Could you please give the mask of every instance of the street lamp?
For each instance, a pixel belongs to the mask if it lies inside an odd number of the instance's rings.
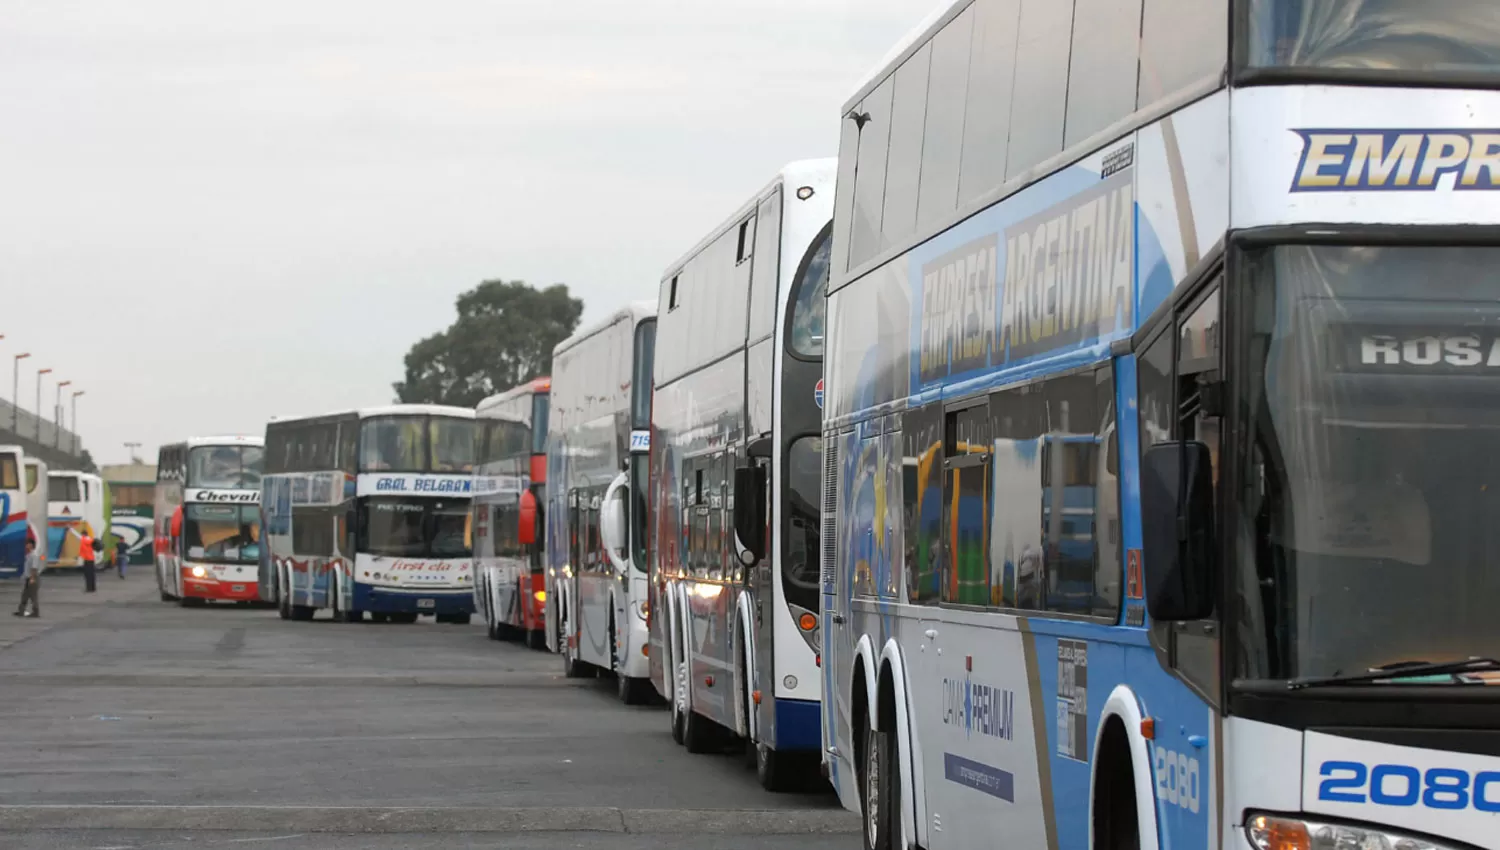
[[[54,416],[55,436],[54,447],[60,449],[62,422],[61,394],[63,388],[72,384],[71,380],[66,381],[59,381],[56,386],[56,397],[54,407]]]
[[[135,450],[141,448],[143,444],[139,442],[125,442],[124,445],[127,449],[131,464],[138,464],[141,462]]]
[[[38,369],[37,375],[36,392],[36,406],[35,411],[37,423],[36,428],[36,438],[39,444],[41,441],[41,426],[42,422],[40,414],[41,387],[43,376],[52,372],[51,368]]]
[[[21,353],[14,356],[13,383],[13,393],[12,397],[13,409],[13,414],[12,431],[19,435],[19,368],[20,361],[30,357],[31,353]]]
[[[76,422],[77,406],[77,398],[81,396],[85,395],[85,391],[75,391],[71,394],[72,398],[72,427],[71,429],[73,437],[73,454],[78,454],[78,434]]]

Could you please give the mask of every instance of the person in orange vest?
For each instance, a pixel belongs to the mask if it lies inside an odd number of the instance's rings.
[[[85,582],[85,591],[91,593],[96,591],[95,558],[95,540],[87,529],[80,534],[80,546],[79,551]]]

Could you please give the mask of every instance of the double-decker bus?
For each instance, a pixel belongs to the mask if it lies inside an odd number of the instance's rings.
[[[1500,749],[1494,747],[1500,660],[1500,537],[1492,536],[1500,334],[1500,16],[1492,3],[1321,0],[960,0],[905,44],[845,105],[828,315],[822,582],[825,766],[846,807],[863,814],[866,847],[1226,848],[1296,850],[1327,847],[1500,848]]]
[[[616,675],[620,700],[635,705],[656,697],[650,679],[647,612],[646,507],[656,303],[638,301],[559,344],[553,351],[552,408],[547,446],[550,482],[548,539],[549,595],[561,621],[552,629],[567,677],[578,677],[601,672]]]
[[[81,566],[80,547],[83,533],[95,539],[96,563],[103,564],[108,562],[105,557],[105,503],[106,495],[102,478],[96,474],[66,470],[49,472],[47,477],[48,527],[46,558],[51,567],[76,567]]]
[[[547,483],[546,443],[551,378],[539,377],[480,402],[475,413],[478,460],[474,478],[473,521],[475,561],[473,601],[493,640],[522,639],[531,647],[540,650],[547,645],[546,630],[547,582],[544,571]]]
[[[670,704],[673,734],[693,752],[711,751],[736,738],[747,742],[763,786],[777,790],[815,775],[820,746],[818,648],[818,482],[820,473],[824,288],[829,267],[834,161],[794,162],[666,273],[660,286],[650,441],[653,583],[650,660],[653,682]]]
[[[20,446],[0,444],[0,578],[20,576],[24,565],[26,540],[32,540],[40,547],[46,539],[47,495],[46,485],[48,473],[46,464],[37,458],[26,455]]]
[[[160,596],[163,601],[178,600],[183,607],[200,606],[211,601],[251,602],[258,598],[257,566],[261,541],[259,505],[263,463],[263,443],[259,437],[248,436],[198,437],[159,448],[154,510],[156,570]]]
[[[267,552],[259,565],[264,600],[275,603],[282,619],[308,620],[320,609],[329,609],[336,622],[360,622],[367,612],[375,622],[414,623],[419,616],[434,616],[438,622],[468,623],[472,612],[470,506],[474,451],[474,411],[465,408],[425,405],[399,405],[310,417],[280,419],[268,423],[265,440],[267,457],[262,497]]]

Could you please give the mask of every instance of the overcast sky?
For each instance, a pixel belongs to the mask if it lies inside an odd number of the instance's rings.
[[[158,444],[196,433],[260,433],[270,417],[389,402],[408,346],[451,321],[455,295],[488,277],[567,284],[586,301],[585,322],[632,298],[654,298],[660,272],[790,160],[836,154],[840,106],[871,68],[937,0],[434,0],[0,1],[0,335],[0,365],[26,349],[20,396],[27,410],[35,406],[35,368],[49,366],[42,403],[50,413],[56,377],[82,388],[78,427],[99,463],[123,461],[125,441],[140,441],[152,461]]]

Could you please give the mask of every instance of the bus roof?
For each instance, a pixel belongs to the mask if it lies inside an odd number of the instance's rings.
[[[83,478],[102,480],[101,476],[94,473],[90,473],[77,470],[49,470],[48,477],[58,477]]]
[[[862,77],[861,81],[844,105],[842,111],[846,116],[879,84],[932,37],[935,33],[972,4],[975,0],[938,0],[938,4],[884,56],[872,70]]]
[[[663,280],[669,279],[712,243],[730,229],[736,226],[750,214],[775,186],[787,184],[799,186],[822,181],[831,182],[837,173],[837,158],[820,158],[794,161],[783,167],[773,179],[759,189],[751,198],[704,237],[689,251],[670,264],[663,276]]]
[[[163,448],[170,446],[182,446],[189,449],[210,446],[242,445],[249,446],[263,446],[264,442],[263,438],[259,436],[243,435],[225,435],[221,436],[191,437],[186,439],[163,444]]]
[[[477,410],[481,412],[520,396],[541,393],[550,393],[551,387],[551,378],[548,376],[535,378],[503,392],[486,398],[478,404]]]
[[[416,404],[400,404],[382,407],[364,408],[357,411],[358,417],[362,419],[391,416],[411,416],[422,415],[469,419],[474,419],[474,410],[470,408],[442,405]]]
[[[656,317],[657,302],[648,300],[637,300],[629,303],[602,319],[577,332],[557,345],[553,351],[554,358],[614,325],[623,319],[631,320],[633,324],[639,324],[642,320]]]

